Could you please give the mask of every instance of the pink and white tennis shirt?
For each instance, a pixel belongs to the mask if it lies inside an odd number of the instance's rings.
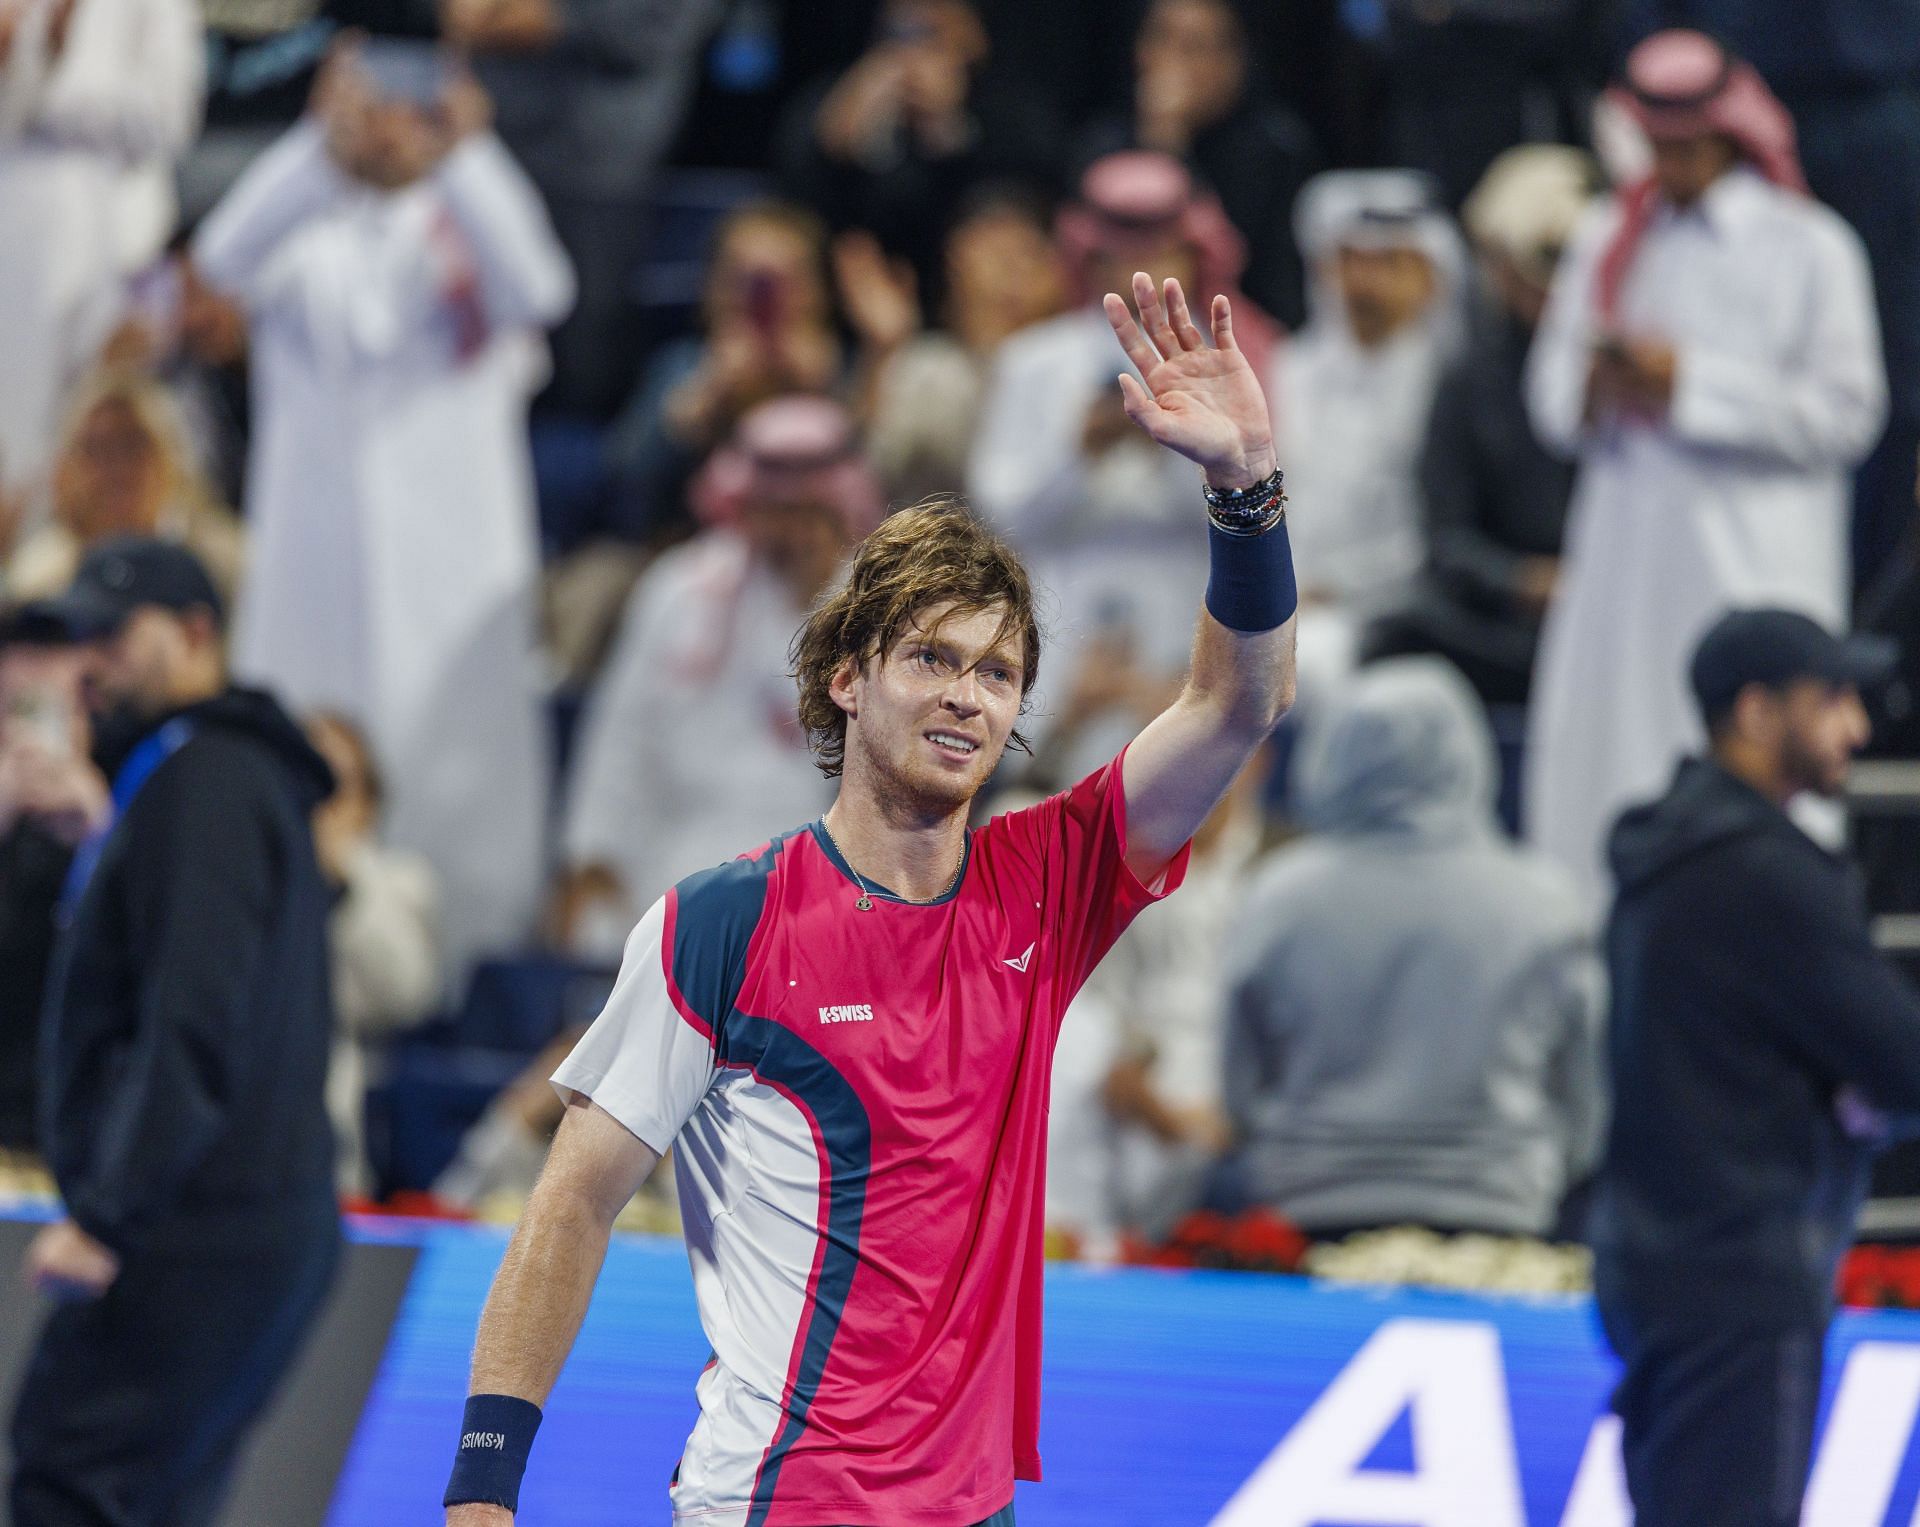
[[[874,887],[872,911],[857,911],[858,885],[818,822],[678,884],[636,926],[608,1006],[554,1077],[555,1086],[587,1095],[655,1150],[675,1146],[686,1239],[701,1319],[715,1356],[697,1382],[700,1415],[675,1473],[674,1520],[703,1527],[814,1527],[842,1523],[967,1527],[1009,1504],[1017,1478],[1037,1479],[1046,1110],[1053,1050],[1067,1003],[1131,919],[1183,877],[1186,851],[1149,887],[1128,871],[1120,759],[1068,790],[971,833],[958,886],[939,902],[913,905]]]

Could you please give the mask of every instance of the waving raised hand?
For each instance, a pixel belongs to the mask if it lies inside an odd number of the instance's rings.
[[[1211,311],[1212,345],[1196,326],[1178,281],[1170,278],[1161,290],[1147,273],[1137,271],[1131,284],[1138,320],[1122,297],[1111,292],[1104,297],[1104,311],[1121,345],[1145,383],[1124,372],[1119,378],[1125,411],[1152,439],[1200,465],[1216,488],[1241,488],[1262,480],[1275,469],[1271,424],[1260,381],[1234,340],[1229,299],[1216,295]]]

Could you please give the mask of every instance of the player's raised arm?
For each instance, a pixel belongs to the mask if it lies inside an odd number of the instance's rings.
[[[1206,488],[1195,500],[1210,520],[1211,572],[1186,684],[1171,706],[1147,725],[1125,754],[1124,773],[1129,867],[1151,881],[1195,831],[1293,700],[1295,584],[1267,404],[1258,378],[1235,342],[1228,299],[1213,299],[1211,345],[1193,321],[1178,281],[1168,279],[1160,290],[1146,273],[1132,278],[1137,320],[1121,296],[1107,294],[1104,308],[1123,349],[1145,382],[1123,373],[1119,381],[1127,414],[1153,439],[1200,465]]]

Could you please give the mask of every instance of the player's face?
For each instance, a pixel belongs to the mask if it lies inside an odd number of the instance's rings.
[[[834,684],[835,699],[849,712],[848,762],[872,771],[884,793],[939,813],[965,806],[991,776],[1018,717],[1022,695],[1022,655],[1018,636],[1002,633],[1003,608],[949,615],[951,605],[938,605],[918,614],[890,650],[858,671],[848,670]]]

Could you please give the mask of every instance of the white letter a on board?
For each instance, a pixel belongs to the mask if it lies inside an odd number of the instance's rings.
[[[1333,1522],[1382,1527],[1526,1527],[1498,1334],[1491,1324],[1398,1318],[1383,1324],[1216,1518],[1211,1527],[1308,1527]],[[1404,1411],[1410,1415],[1413,1461],[1411,1471],[1366,1468],[1366,1460]]]

